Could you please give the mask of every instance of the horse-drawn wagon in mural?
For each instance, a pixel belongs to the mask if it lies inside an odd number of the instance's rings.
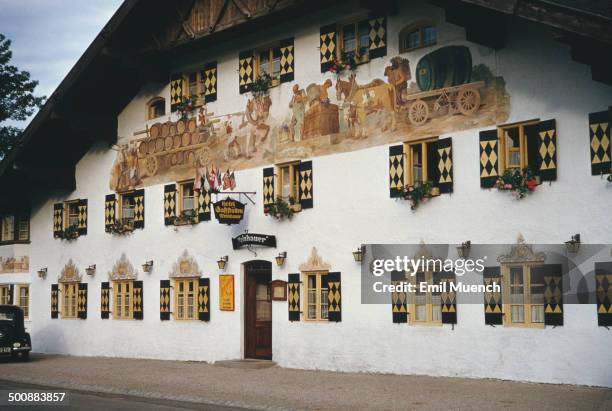
[[[401,111],[406,111],[408,119],[413,125],[419,126],[424,124],[428,119],[432,111],[436,112],[446,107],[450,115],[459,113],[469,117],[477,112],[480,107],[481,100],[480,89],[486,85],[484,81],[470,82],[472,71],[472,63],[471,54],[468,48],[463,46],[447,46],[426,55],[418,63],[416,69],[416,82],[420,92],[404,95],[402,99]]]

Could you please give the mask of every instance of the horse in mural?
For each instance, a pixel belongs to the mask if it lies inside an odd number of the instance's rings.
[[[257,152],[257,146],[266,141],[270,131],[270,127],[267,123],[272,102],[270,96],[259,96],[248,100],[244,112],[235,113],[227,115],[220,131],[220,136],[226,138],[226,143],[224,155],[225,159],[237,158],[244,154],[247,158],[251,158],[253,153]],[[244,141],[244,148],[240,145],[240,140]]]
[[[367,84],[361,85],[357,84],[355,74],[351,74],[348,80],[338,79],[336,85],[336,99],[342,102],[346,120],[352,135],[358,137],[365,137],[366,133],[366,126],[384,131],[395,130],[396,126],[395,109],[395,90],[393,86],[379,79],[376,79]]]

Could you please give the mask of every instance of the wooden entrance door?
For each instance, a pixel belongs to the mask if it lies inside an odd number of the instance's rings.
[[[271,292],[270,285],[272,264],[267,261],[255,261],[245,264],[245,358],[272,359],[272,315]]]

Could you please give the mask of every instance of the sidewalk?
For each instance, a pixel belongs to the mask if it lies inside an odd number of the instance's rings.
[[[505,381],[374,374],[342,373],[285,369],[265,363],[226,362],[213,365],[206,363],[46,355],[33,355],[30,363],[0,362],[0,379],[87,391],[130,395],[261,409],[300,409],[323,410],[341,409],[362,410],[451,409],[537,409],[541,410],[612,409],[612,390],[596,388],[556,385],[518,383]]]

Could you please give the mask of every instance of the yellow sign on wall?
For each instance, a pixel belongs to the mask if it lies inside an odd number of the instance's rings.
[[[219,306],[220,310],[225,311],[234,311],[234,275],[227,274],[225,275],[219,275],[219,293],[220,291]]]

